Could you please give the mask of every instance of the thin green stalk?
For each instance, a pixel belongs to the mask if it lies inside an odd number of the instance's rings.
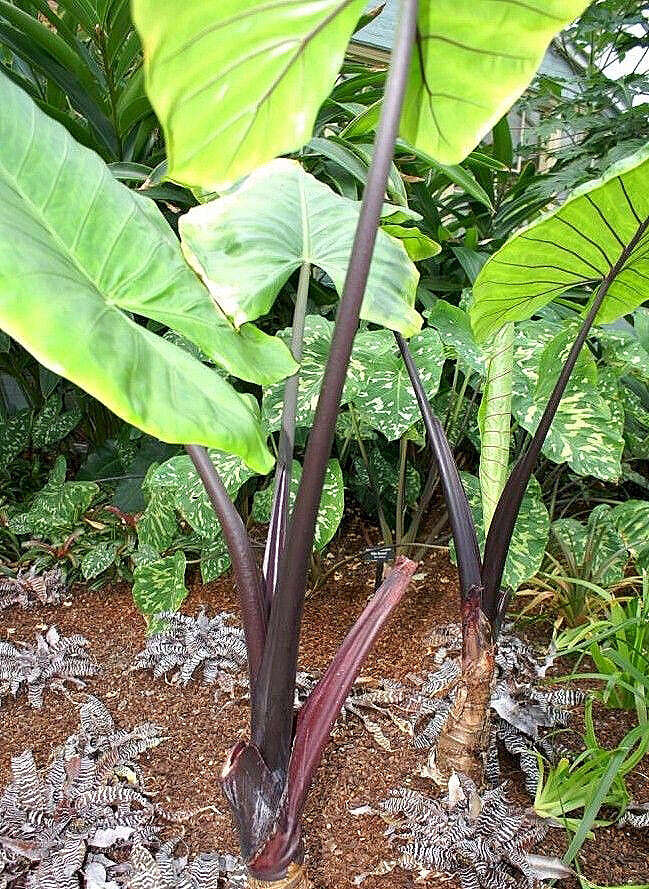
[[[399,472],[397,492],[396,513],[396,527],[395,540],[398,546],[402,541],[404,534],[404,507],[408,442],[406,438],[400,438],[400,453]]]

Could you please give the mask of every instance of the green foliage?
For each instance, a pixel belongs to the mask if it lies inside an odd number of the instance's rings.
[[[153,204],[114,181],[99,158],[73,141],[65,129],[42,113],[22,91],[2,75],[0,118],[8,135],[0,146],[0,194],[7,210],[0,223],[0,319],[4,329],[52,369],[62,373],[99,398],[121,417],[162,439],[218,445],[237,451],[258,468],[268,470],[273,463],[266,449],[252,408],[219,376],[131,319],[129,311],[175,327],[224,362],[232,367],[247,347],[244,339],[218,313],[205,290],[185,264],[176,238]],[[228,415],[227,431],[219,420]]]
[[[208,543],[202,548],[200,556],[200,566],[202,581],[206,584],[216,579],[224,573],[230,568],[231,561],[228,549],[222,534],[215,540]]]
[[[64,457],[60,456],[52,469],[49,480],[45,487],[35,495],[27,510],[12,514],[7,527],[16,534],[28,534],[51,540],[60,541],[65,534],[70,532],[98,494],[100,488],[93,482],[66,482],[66,462]]]
[[[603,280],[649,216],[649,146],[614,164],[598,179],[577,188],[561,205],[520,231],[486,263],[476,281],[471,316],[476,336],[483,340],[507,322],[526,319],[563,293],[579,288],[590,288]],[[649,260],[641,244],[637,244],[612,282],[597,317],[599,322],[610,321],[632,311],[645,301],[647,292],[644,282],[649,271]]]
[[[35,415],[31,429],[32,443],[35,448],[44,448],[66,437],[78,424],[82,417],[82,412],[77,406],[68,411],[63,411],[61,395],[56,392],[49,397],[40,411]]]
[[[150,561],[144,561],[137,565],[134,571],[133,596],[136,606],[146,619],[149,632],[155,632],[160,625],[155,616],[163,612],[177,610],[188,594],[184,582],[186,559],[184,553],[178,551],[172,555]]]
[[[199,6],[187,4],[180,6],[172,0],[133,0],[133,16],[144,47],[147,92],[164,128],[169,155],[169,175],[176,181],[217,191],[276,156],[297,149],[309,140],[317,110],[329,93],[340,68],[349,39],[366,4],[363,0],[330,0],[297,8],[296,2],[269,5],[258,0],[212,0]]]
[[[81,561],[81,573],[85,580],[92,580],[96,578],[111,567],[115,561],[119,544],[114,542],[109,542],[105,543],[98,543],[86,552]]]
[[[316,550],[322,550],[333,537],[341,522],[344,511],[344,485],[341,467],[338,460],[333,459],[328,461],[325,478],[316,525],[314,540],[314,546]],[[265,523],[270,521],[272,504],[273,486],[271,485],[256,492],[253,501],[252,516],[255,521]],[[302,474],[302,468],[298,461],[294,460],[292,468],[290,493],[289,494],[289,511],[293,508],[297,491]]]
[[[292,273],[305,262],[323,270],[333,282],[338,294],[342,293],[353,237],[358,221],[359,205],[341,197],[307,173],[295,161],[277,160],[258,170],[227,196],[192,209],[180,221],[179,228],[185,256],[204,281],[224,313],[238,326],[268,313],[282,287]],[[418,274],[401,242],[379,231],[361,314],[362,318],[398,330],[408,337],[421,327],[421,318],[413,308]]]
[[[558,409],[543,448],[543,453],[556,463],[566,462],[578,473],[614,481],[621,475],[620,461],[624,444],[622,436],[623,414],[619,407],[615,385],[612,393],[599,391],[606,376],[601,374],[594,385],[591,373],[597,371],[588,352],[584,352],[582,360],[575,369]],[[545,321],[531,321],[517,325],[514,346],[514,368],[512,413],[522,427],[531,433],[535,431],[548,398],[548,391],[561,368],[561,361],[557,359],[555,349],[557,341],[561,347],[559,353],[562,357],[569,346],[561,325]]]
[[[547,510],[543,502],[539,484],[533,476],[523,500],[514,529],[503,576],[503,586],[516,590],[520,585],[534,576],[541,566],[548,538],[549,528],[549,519]],[[461,475],[473,515],[481,551],[484,549],[485,532],[482,508],[482,499],[479,479],[463,471]]]
[[[419,8],[418,43],[413,58],[401,126],[402,136],[411,143],[427,152],[442,164],[456,164],[463,160],[519,97],[535,73],[552,38],[586,7],[584,0],[555,0],[507,5],[506,14],[495,15],[492,3],[486,0],[423,0]]]

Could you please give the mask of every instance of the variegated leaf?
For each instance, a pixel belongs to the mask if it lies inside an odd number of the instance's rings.
[[[0,471],[7,471],[12,462],[28,445],[31,431],[31,412],[27,408],[11,415],[0,426]]]
[[[420,418],[420,412],[405,365],[392,335],[388,331],[360,332],[356,338],[354,350],[354,363],[351,367],[347,388],[351,399],[360,419],[382,433],[389,440],[399,439]],[[409,340],[410,351],[417,365],[422,383],[429,399],[437,393],[444,361],[444,352],[439,334],[430,327]],[[362,366],[362,372],[355,373],[359,362]]]
[[[35,448],[42,448],[62,439],[70,433],[80,422],[82,414],[78,407],[64,412],[61,397],[58,393],[54,393],[47,400],[44,406],[35,416],[32,428],[32,441]]]
[[[624,541],[614,525],[612,508],[606,504],[600,504],[590,513],[587,526],[573,518],[559,519],[553,522],[551,528],[551,538],[558,543],[560,550],[571,552],[571,557],[578,566],[583,566],[586,560],[590,560],[592,576],[605,587],[611,586],[622,579],[628,558]]]
[[[314,545],[317,550],[322,550],[334,535],[342,519],[344,508],[344,485],[341,468],[338,460],[333,459],[328,461],[314,537]],[[253,501],[252,515],[255,521],[265,523],[270,522],[273,492],[273,484],[264,489],[256,492]],[[292,468],[290,493],[289,498],[289,510],[293,509],[294,504],[302,474],[302,468],[298,461],[294,460]]]
[[[514,324],[507,324],[497,332],[485,353],[487,369],[483,393],[478,413],[478,421],[481,442],[479,472],[485,528],[487,533],[508,476],[511,429],[511,411],[513,376],[513,358]]]
[[[638,567],[646,571],[649,567],[649,501],[629,500],[613,508],[612,516],[618,530],[627,548],[634,558]]]
[[[466,366],[483,376],[486,371],[486,365],[482,348],[478,345],[474,337],[468,313],[461,308],[442,300],[438,299],[432,308],[423,313],[428,320],[430,325],[438,331],[443,344],[445,357],[457,359],[462,366]]]
[[[113,564],[119,545],[115,542],[97,544],[85,554],[81,562],[81,569],[83,576],[86,580],[94,579],[106,570]]]
[[[183,552],[176,552],[174,555],[137,565],[134,571],[134,580],[132,592],[136,607],[144,616],[150,629],[155,628],[154,617],[161,612],[177,610],[187,596],[187,590],[184,581],[186,559]]]
[[[600,371],[596,388],[590,380],[586,369],[589,360],[585,358],[569,384],[557,411],[543,448],[543,453],[556,463],[567,462],[578,474],[591,475],[606,480],[618,480],[621,470],[623,413],[611,388],[613,381]],[[547,381],[540,383],[542,361],[546,348],[550,347],[556,336],[563,337],[562,326],[550,322],[536,321],[517,325],[514,356],[514,385],[512,409],[515,418],[530,434],[535,431],[547,401]],[[559,362],[555,360],[554,377],[558,372]],[[562,341],[564,348],[560,355],[570,346]]]
[[[503,586],[516,590],[520,585],[534,576],[540,568],[546,548],[550,524],[547,510],[542,500],[540,484],[532,476],[523,500],[512,538],[503,576]],[[462,479],[473,515],[481,551],[484,551],[485,534],[482,509],[482,501],[479,480],[474,476],[467,473],[461,473]]]
[[[201,549],[200,567],[202,580],[206,584],[216,579],[226,572],[231,567],[231,558],[223,535],[221,535]]]
[[[170,459],[155,469],[148,482],[151,492],[165,491],[168,496],[172,497],[175,508],[194,531],[210,541],[221,534],[220,523],[212,507],[202,482],[189,456],[180,455]],[[241,459],[210,448],[209,457],[220,476],[231,498],[235,497],[243,484],[255,474]]]
[[[175,502],[173,494],[167,489],[159,488],[152,491],[147,505],[142,515],[138,520],[136,525],[139,545],[148,545],[160,553],[169,547],[178,531],[175,514]]]
[[[313,420],[330,348],[334,325],[321,316],[310,315],[305,318],[305,324],[296,412],[296,427],[310,427]],[[270,432],[278,431],[281,427],[282,410],[284,394],[284,382],[263,389],[262,416]],[[350,379],[356,379],[358,374],[364,372],[364,366],[356,360],[353,353],[348,372],[348,379],[340,404],[348,403],[350,395]],[[290,342],[292,329],[288,327],[277,335],[286,342]]]
[[[98,485],[93,482],[65,482],[66,462],[62,455],[57,460],[51,472],[49,481],[41,491],[36,494],[28,510],[24,512],[15,514],[9,519],[9,528],[17,534],[30,534],[48,539],[54,539],[71,530],[87,509],[99,491]]]

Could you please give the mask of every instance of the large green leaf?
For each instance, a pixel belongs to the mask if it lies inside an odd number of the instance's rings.
[[[134,321],[129,313],[139,314],[176,328],[198,344],[207,354],[236,373],[257,364],[256,377],[266,352],[236,332],[211,301],[208,293],[184,262],[178,242],[155,205],[117,182],[97,155],[74,142],[65,129],[42,113],[24,92],[0,74],[0,204],[0,325],[47,367],[77,383],[127,421],[166,441],[211,444],[239,454],[257,468],[267,472],[272,462],[251,405],[213,371]],[[273,353],[289,354],[280,342],[267,338]],[[284,370],[294,367],[289,355]]]
[[[463,160],[509,109],[527,86],[540,64],[547,47],[555,34],[577,17],[588,4],[585,0],[435,0],[422,0],[419,7],[417,43],[413,56],[401,125],[402,137],[444,164],[456,164]]]
[[[191,264],[207,285],[216,302],[237,326],[266,314],[289,276],[305,262],[319,267],[331,278],[339,294],[342,290],[361,205],[340,196],[309,174],[295,161],[279,159],[254,172],[236,191],[224,197],[191,209],[180,221],[179,228],[184,252]],[[377,238],[361,314],[364,319],[395,329],[408,336],[420,330],[421,318],[413,308],[418,274],[401,242],[380,231]]]
[[[628,549],[635,559],[639,567],[643,567],[645,570],[649,569],[649,501],[629,500],[615,507],[612,512],[612,516],[618,531]]]
[[[540,308],[566,291],[579,287],[596,288],[633,239],[649,221],[649,145],[610,167],[601,178],[580,186],[556,209],[540,218],[516,234],[485,264],[474,285],[474,300],[471,310],[472,322],[477,338],[486,338],[506,322],[529,318]],[[610,321],[632,311],[649,297],[649,234],[644,232],[610,286],[597,317],[598,322]]]
[[[617,384],[600,370],[595,386],[589,378],[589,360],[585,351],[557,410],[543,447],[543,453],[556,463],[566,462],[578,473],[612,481],[617,480],[621,472],[620,462],[624,443],[622,433],[624,418],[615,388]],[[568,343],[561,325],[539,321],[517,325],[515,338],[512,412],[516,420],[533,435],[547,402],[546,385],[540,378],[544,355],[558,336],[562,349],[548,373],[557,374],[561,366]]]
[[[154,469],[148,478],[148,488],[151,492],[152,501],[156,495],[162,496],[172,502],[185,521],[202,537],[212,541],[221,534],[221,525],[211,505],[206,490],[188,454],[171,458]],[[254,474],[240,458],[211,449],[208,456],[221,477],[230,497],[235,498],[242,485]]]
[[[399,438],[420,419],[420,412],[411,382],[393,336],[387,331],[359,332],[354,345],[354,360],[352,364],[347,386],[360,420],[367,426],[380,430],[389,441]],[[417,365],[424,388],[429,399],[437,393],[444,361],[444,352],[441,339],[436,330],[428,328],[410,340],[410,351]],[[360,365],[363,369],[363,373],[355,373],[355,368]]]
[[[532,477],[522,502],[520,511],[514,529],[503,576],[503,586],[516,590],[521,584],[530,579],[537,573],[541,566],[547,543],[550,523],[548,513],[541,496],[541,489],[536,479]],[[484,551],[485,532],[483,518],[480,484],[477,478],[467,473],[461,473],[462,479],[473,515],[481,551]]]
[[[317,110],[331,90],[343,60],[348,41],[366,4],[365,0],[210,0],[178,4],[175,0],[132,0],[133,18],[143,43],[148,96],[164,128],[171,179],[216,191],[278,155],[296,150],[310,139]]]
[[[344,485],[341,467],[337,459],[330,459],[327,465],[324,484],[320,502],[314,537],[314,547],[318,550],[322,550],[331,539],[340,525],[344,511]],[[269,523],[272,509],[273,484],[264,489],[256,492],[253,501],[252,515],[256,522]],[[291,484],[289,498],[289,510],[293,508],[302,474],[302,468],[298,461],[294,460],[292,465]]]

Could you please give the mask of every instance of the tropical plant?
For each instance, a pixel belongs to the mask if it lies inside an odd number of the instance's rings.
[[[67,592],[67,588],[60,569],[55,568],[39,574],[33,566],[27,571],[19,571],[15,577],[8,575],[0,577],[0,611],[15,605],[19,605],[23,608],[30,608],[36,603],[43,605],[59,604]]]
[[[571,306],[582,307],[585,317],[557,377],[557,359],[542,380],[542,398],[530,414],[539,420],[531,440],[503,488],[486,535],[482,558],[467,498],[438,419],[433,413],[419,379],[416,365],[403,338],[396,335],[420,404],[431,446],[442,469],[444,491],[455,541],[463,606],[463,685],[450,712],[438,745],[439,764],[447,773],[454,769],[475,775],[482,771],[480,756],[488,736],[489,691],[494,669],[493,648],[509,596],[502,581],[515,524],[534,468],[594,321],[610,321],[638,307],[648,295],[644,285],[649,207],[646,200],[649,149],[644,149],[610,168],[601,179],[580,187],[558,207],[514,235],[483,267],[474,284],[471,318],[477,338],[484,340],[508,323],[527,319],[554,299],[571,292]],[[580,408],[576,406],[572,422],[579,424]]]
[[[300,817],[309,786],[335,719],[370,647],[404,591],[416,566],[401,558],[364,611],[294,722],[293,707],[302,607],[319,506],[356,329],[360,316],[398,331],[400,349],[421,324],[414,308],[416,278],[404,245],[379,229],[397,135],[440,164],[459,164],[527,86],[552,36],[586,5],[579,0],[515,6],[494,31],[490,1],[432,4],[405,0],[379,115],[377,134],[360,209],[340,198],[336,204],[344,232],[355,230],[353,243],[331,234],[340,251],[324,249],[309,213],[331,197],[294,165],[272,160],[277,153],[297,149],[308,139],[317,110],[332,87],[352,31],[365,6],[364,0],[303,4],[262,5],[256,1],[195,4],[134,0],[131,10],[143,44],[146,90],[166,135],[169,178],[205,193],[232,187],[242,175],[257,170],[234,191],[190,213],[179,224],[187,266],[175,238],[152,203],[115,183],[99,160],[79,146],[12,84],[4,80],[1,116],[9,135],[0,148],[0,194],[9,209],[0,257],[0,318],[4,329],[44,363],[54,367],[134,425],[166,441],[185,443],[224,531],[237,583],[249,661],[251,734],[231,751],[221,782],[236,819],[243,857],[254,880],[305,885]],[[255,404],[215,372],[132,318],[131,312],[183,334],[233,377],[267,386],[286,378],[274,493],[263,572],[259,572],[245,528],[205,446],[241,458],[253,472],[267,473],[272,464]],[[288,511],[303,330],[311,264],[319,267],[343,290],[289,527]],[[296,268],[300,269],[290,349],[251,324],[270,307],[282,282]],[[479,581],[477,542],[468,543],[453,527],[463,581],[468,546],[473,556],[472,596]],[[257,245],[267,238],[277,265],[261,281],[256,275]],[[178,553],[140,566],[179,576],[182,565]],[[265,238],[240,246],[255,218],[267,222]],[[280,169],[286,178],[269,205],[264,180]],[[272,215],[274,202],[287,203],[287,224]],[[152,575],[139,578],[143,597],[158,582]],[[428,403],[420,380],[416,401]],[[248,256],[243,272],[238,261],[240,250]],[[280,245],[274,236],[278,226],[286,241]],[[57,170],[44,181],[39,170]],[[465,501],[466,531],[472,527]]]

